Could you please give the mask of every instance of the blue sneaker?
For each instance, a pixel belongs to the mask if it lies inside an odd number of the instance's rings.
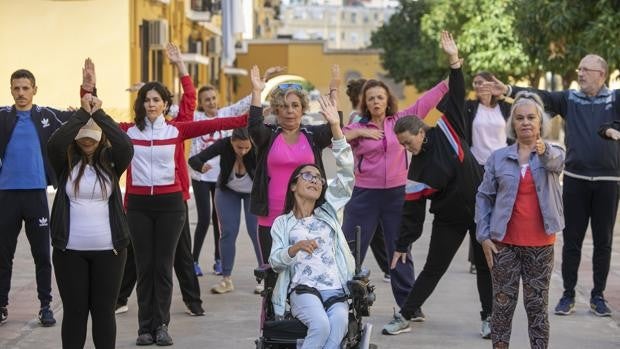
[[[591,312],[600,317],[607,317],[611,316],[611,311],[607,304],[606,300],[601,296],[596,296],[592,298],[591,297],[590,304]]]
[[[222,275],[222,267],[221,260],[217,259],[214,264],[213,266],[214,274],[217,275]]]
[[[194,262],[194,271],[196,276],[203,276],[203,273],[198,263],[199,262]]]
[[[40,324],[44,327],[48,327],[53,326],[56,322],[56,321],[53,315],[53,312],[49,305],[42,307],[39,312],[38,317]]]
[[[574,312],[574,308],[575,302],[574,297],[566,296],[562,296],[557,305],[554,312],[558,315],[569,315],[573,313]]]
[[[394,315],[391,321],[383,327],[382,334],[387,335],[396,335],[407,332],[411,332],[411,328],[408,320],[404,318],[401,314],[394,311]]]

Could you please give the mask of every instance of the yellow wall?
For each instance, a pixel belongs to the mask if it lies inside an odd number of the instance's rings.
[[[97,72],[97,88],[106,110],[127,110],[127,92],[123,91],[129,86],[129,45],[127,41],[129,34],[129,2],[125,0],[55,1],[47,0],[23,0],[15,1],[1,0],[0,5],[0,30],[2,37],[3,52],[0,57],[0,87],[0,105],[14,104],[10,92],[10,74],[21,67],[32,71],[37,80],[38,92],[34,99],[35,104],[54,106],[61,108],[69,106],[79,106],[79,86],[81,82],[81,68],[86,57],[90,57],[95,61]]]
[[[248,43],[247,52],[237,52],[238,68],[250,69],[256,63],[263,73],[267,67],[275,65],[287,66],[287,73],[304,77],[323,93],[327,93],[330,76],[330,69],[333,64],[339,64],[343,78],[348,71],[357,71],[365,78],[381,79],[386,73],[381,67],[379,55],[376,51],[339,51],[335,50],[324,52],[323,46],[321,42],[304,43],[285,41],[278,42],[274,41],[257,41]],[[399,107],[403,108],[414,102],[419,94],[413,86],[405,86],[404,91],[405,98],[398,101]],[[339,107],[347,116],[351,109],[350,103],[346,94],[346,81],[343,81],[339,96]],[[250,93],[251,89],[249,77],[239,79],[239,88],[236,96],[241,97]],[[428,120],[434,122],[440,114],[435,111]]]

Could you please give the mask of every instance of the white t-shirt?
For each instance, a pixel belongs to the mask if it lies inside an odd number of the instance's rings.
[[[507,139],[505,127],[506,123],[502,115],[499,105],[491,108],[487,107],[480,103],[473,121],[472,130],[472,144],[471,151],[479,164],[484,165],[492,152],[507,145]]]
[[[74,191],[74,180],[77,176],[81,163],[80,161],[72,170],[71,176],[67,181],[65,188],[66,194],[68,195],[70,206],[69,236],[68,243],[66,248],[73,250],[112,250],[113,246],[112,239],[109,216],[109,209],[108,202],[112,192],[112,188],[109,182],[105,182],[106,188],[106,194],[104,197],[101,189],[101,185],[98,180],[94,169],[89,164],[85,167],[84,172],[80,180],[79,190],[76,194]]]
[[[252,179],[248,173],[246,172],[243,176],[239,177],[236,175],[234,169],[230,174],[230,175],[226,184],[227,187],[232,190],[239,193],[245,193],[243,194],[251,193],[253,183]]]
[[[311,255],[302,250],[298,252],[294,258],[295,262],[293,266],[293,274],[290,286],[291,289],[300,284],[315,288],[318,290],[341,289],[342,285],[340,281],[336,264],[334,244],[335,233],[327,223],[317,219],[313,216],[300,219],[291,230],[289,243],[292,245],[299,241],[313,239],[317,241],[318,247]]]

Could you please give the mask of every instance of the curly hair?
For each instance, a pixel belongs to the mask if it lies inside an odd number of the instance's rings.
[[[347,85],[346,93],[349,98],[353,109],[357,108],[360,102],[360,97],[362,89],[367,80],[363,78],[358,79],[354,79],[349,81]]]
[[[269,98],[269,102],[271,107],[275,109],[285,105],[285,100],[288,95],[293,94],[300,98],[302,109],[302,114],[306,112],[309,106],[309,98],[307,92],[303,90],[293,89],[288,89],[284,90],[276,88],[270,93]],[[277,112],[274,113],[277,114]]]

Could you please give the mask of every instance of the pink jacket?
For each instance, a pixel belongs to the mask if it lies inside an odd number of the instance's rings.
[[[404,147],[400,145],[393,130],[397,120],[405,116],[414,115],[424,119],[427,115],[441,100],[448,90],[448,85],[442,81],[426,92],[411,106],[391,116],[387,116],[384,120],[384,137],[380,140],[359,137],[350,141],[355,159],[355,187],[371,189],[387,189],[406,185],[409,161]],[[346,126],[343,130],[347,131],[358,128],[379,128],[364,117],[360,122]]]

